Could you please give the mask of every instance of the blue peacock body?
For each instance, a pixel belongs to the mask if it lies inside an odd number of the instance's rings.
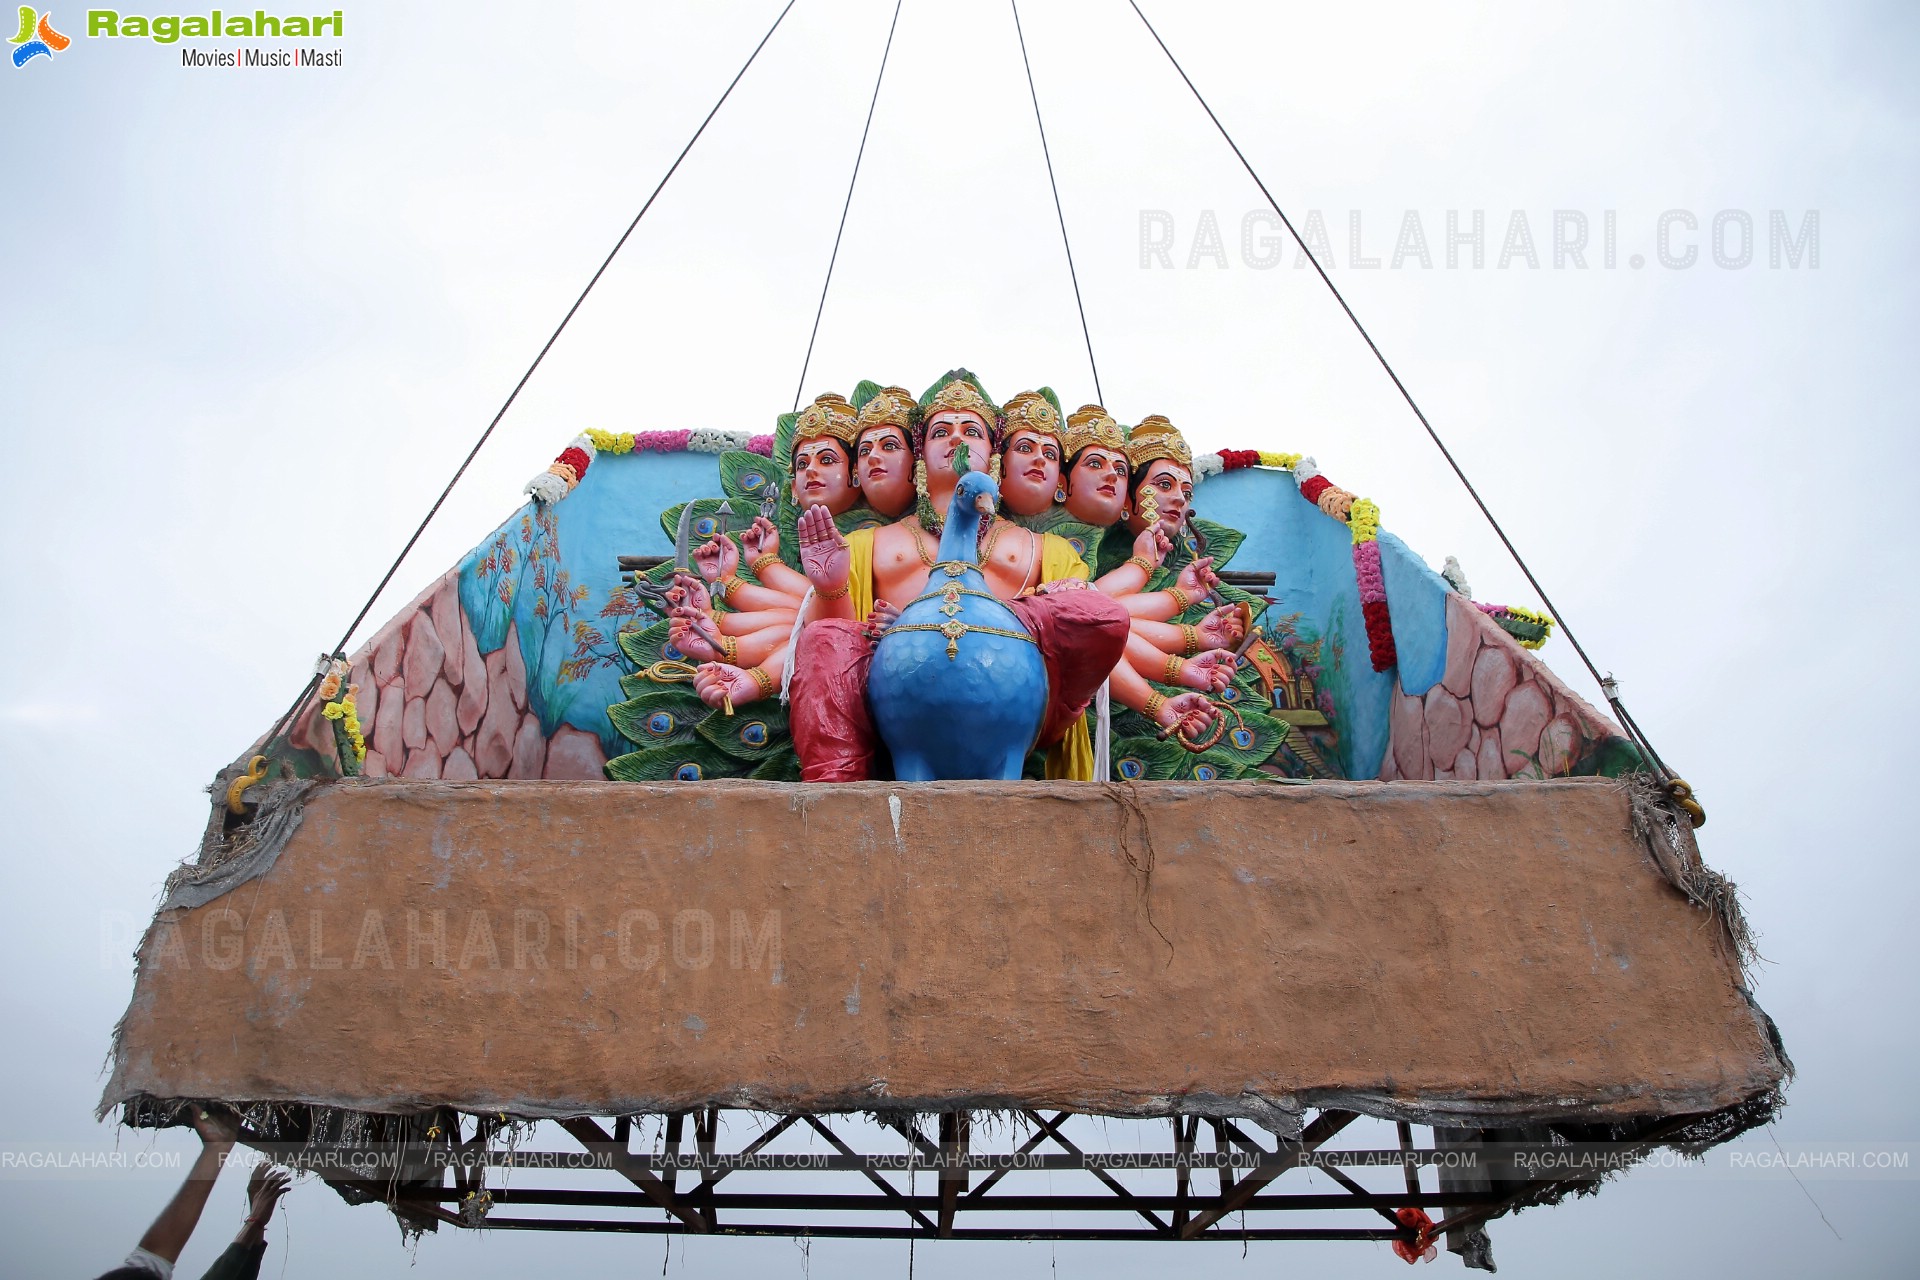
[[[925,593],[907,605],[876,645],[867,694],[875,724],[892,755],[896,777],[904,781],[944,779],[1017,779],[1041,725],[1048,692],[1043,657],[1016,614],[990,593],[978,562],[979,498],[998,499],[998,485],[983,471],[962,474],[950,505],[935,567],[930,571]]]

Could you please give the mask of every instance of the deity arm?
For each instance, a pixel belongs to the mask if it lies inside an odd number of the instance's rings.
[[[1165,622],[1142,617],[1134,617],[1131,623],[1132,631],[1164,653],[1190,656],[1212,648],[1233,648],[1245,635],[1240,614],[1232,606],[1222,606],[1213,610],[1193,624]]]
[[[1163,684],[1206,691],[1217,691],[1232,681],[1232,654],[1224,650],[1209,650],[1192,659],[1186,659],[1157,647],[1137,633],[1129,633],[1124,664],[1144,678]]]
[[[805,576],[788,566],[782,561],[776,559],[761,566],[756,575],[764,588],[790,598],[796,602],[803,598],[810,584]]]
[[[1122,661],[1108,678],[1111,696],[1123,705],[1144,715],[1164,730],[1178,725],[1187,732],[1196,733],[1207,728],[1219,713],[1206,696],[1195,691],[1169,697],[1159,694],[1126,663]],[[1147,710],[1149,703],[1153,705],[1151,713]]]
[[[737,708],[778,694],[785,663],[785,653],[782,649],[765,661],[749,667],[720,662],[705,663],[696,670],[694,685],[697,694],[708,706],[721,707],[729,701]]]
[[[1149,580],[1153,571],[1164,559],[1171,545],[1165,534],[1155,525],[1145,530],[1135,539],[1132,558],[1099,578],[1093,585],[1104,594],[1116,598],[1137,595]]]
[[[805,597],[810,585],[805,575],[793,569],[779,558],[780,536],[773,522],[763,517],[756,517],[752,524],[742,532],[741,543],[749,571],[758,579],[762,587],[791,598],[793,608]]]
[[[745,636],[766,628],[776,626],[790,630],[799,602],[795,601],[783,607],[746,612],[718,614],[716,620],[722,633],[735,636]]]

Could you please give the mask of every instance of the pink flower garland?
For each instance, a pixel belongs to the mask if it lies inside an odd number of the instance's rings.
[[[674,430],[660,430],[635,432],[633,448],[634,452],[651,451],[665,453],[686,451],[691,433],[689,429]]]

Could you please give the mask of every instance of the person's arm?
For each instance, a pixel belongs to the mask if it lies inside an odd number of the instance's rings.
[[[814,592],[805,615],[808,622],[829,618],[854,619],[854,613],[850,595],[851,552],[824,505],[815,505],[801,515],[798,527],[802,565]]]
[[[215,1182],[238,1137],[237,1125],[223,1118],[216,1118],[203,1110],[197,1110],[193,1126],[200,1135],[203,1145],[184,1183],[139,1241],[139,1248],[169,1263],[176,1262],[197,1224]]]
[[[256,1280],[265,1252],[265,1228],[277,1203],[290,1187],[291,1174],[283,1169],[258,1164],[250,1177],[248,1213],[241,1229],[233,1241],[203,1276],[202,1280]]]
[[[1138,594],[1171,549],[1171,542],[1156,525],[1143,530],[1133,543],[1133,557],[1099,578],[1094,584],[1102,593],[1115,598]]]

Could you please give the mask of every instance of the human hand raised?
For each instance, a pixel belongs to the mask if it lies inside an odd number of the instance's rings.
[[[1171,540],[1157,523],[1149,526],[1137,535],[1132,547],[1133,555],[1156,565],[1163,563],[1172,546]]]
[[[711,596],[704,581],[698,577],[683,573],[676,573],[673,577],[673,586],[667,595],[674,605],[687,607],[703,613],[712,613]]]

